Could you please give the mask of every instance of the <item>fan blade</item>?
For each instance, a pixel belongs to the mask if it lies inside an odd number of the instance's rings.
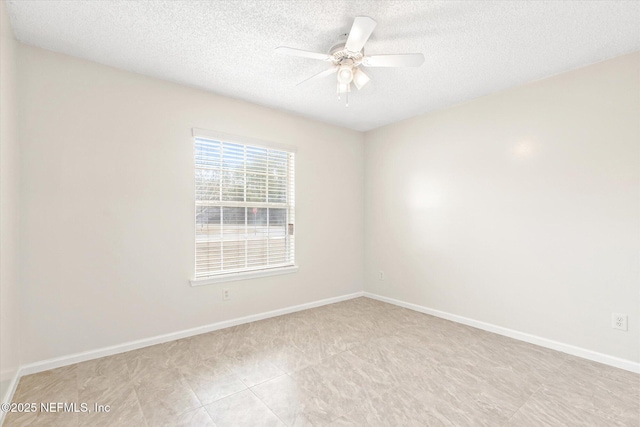
[[[331,59],[331,55],[302,50],[288,47],[281,46],[275,49],[278,53],[291,56],[303,57],[307,58],[316,59],[327,61]]]
[[[378,55],[368,56],[363,58],[362,65],[369,67],[418,67],[422,65],[424,61],[424,55],[420,53],[416,54],[400,54]]]
[[[356,53],[361,51],[364,45],[368,40],[377,24],[374,20],[368,17],[356,17],[349,33],[345,47],[348,51]]]
[[[318,80],[324,77],[328,76],[337,72],[338,68],[337,67],[333,67],[328,69],[310,77],[305,80],[302,81],[295,86],[303,87],[308,85],[314,81]]]

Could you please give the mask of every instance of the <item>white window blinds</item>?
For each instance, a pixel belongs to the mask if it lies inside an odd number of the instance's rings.
[[[196,231],[195,242],[196,250],[195,279],[202,279],[222,274],[261,270],[295,265],[295,250],[294,173],[295,155],[292,151],[244,144],[225,139],[195,136],[195,215]]]

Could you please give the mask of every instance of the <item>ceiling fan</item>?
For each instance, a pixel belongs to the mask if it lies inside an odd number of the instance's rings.
[[[322,60],[330,63],[330,68],[315,75],[297,84],[297,86],[305,86],[324,77],[337,73],[337,88],[338,100],[343,92],[346,96],[346,106],[348,106],[348,94],[351,90],[351,82],[360,90],[371,80],[359,67],[419,67],[424,61],[423,53],[407,54],[387,54],[364,56],[364,46],[378,23],[369,17],[356,17],[349,33],[340,36],[337,43],[330,49],[328,54],[314,52],[288,47],[277,47],[276,51],[281,54]]]

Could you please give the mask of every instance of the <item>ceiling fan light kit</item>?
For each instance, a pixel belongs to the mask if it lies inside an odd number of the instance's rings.
[[[348,106],[348,94],[351,90],[351,82],[360,90],[369,83],[370,79],[359,67],[419,67],[424,61],[424,55],[420,53],[412,54],[395,54],[364,56],[364,46],[378,23],[369,17],[356,17],[349,33],[339,37],[338,43],[331,48],[328,54],[317,53],[289,47],[277,47],[276,51],[282,54],[326,61],[331,63],[331,68],[315,75],[297,84],[297,86],[305,86],[329,75],[337,74],[337,88],[338,100],[342,93],[346,94],[346,102],[344,106]]]

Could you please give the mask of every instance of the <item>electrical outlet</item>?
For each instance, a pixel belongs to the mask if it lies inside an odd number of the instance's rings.
[[[379,280],[385,280],[385,275],[383,271],[379,271]]]
[[[225,300],[225,301],[230,299],[230,292],[229,288],[223,288],[223,300]]]
[[[625,331],[627,331],[627,318],[628,318],[626,314],[614,313],[612,313],[612,327],[613,329],[617,329]]]

